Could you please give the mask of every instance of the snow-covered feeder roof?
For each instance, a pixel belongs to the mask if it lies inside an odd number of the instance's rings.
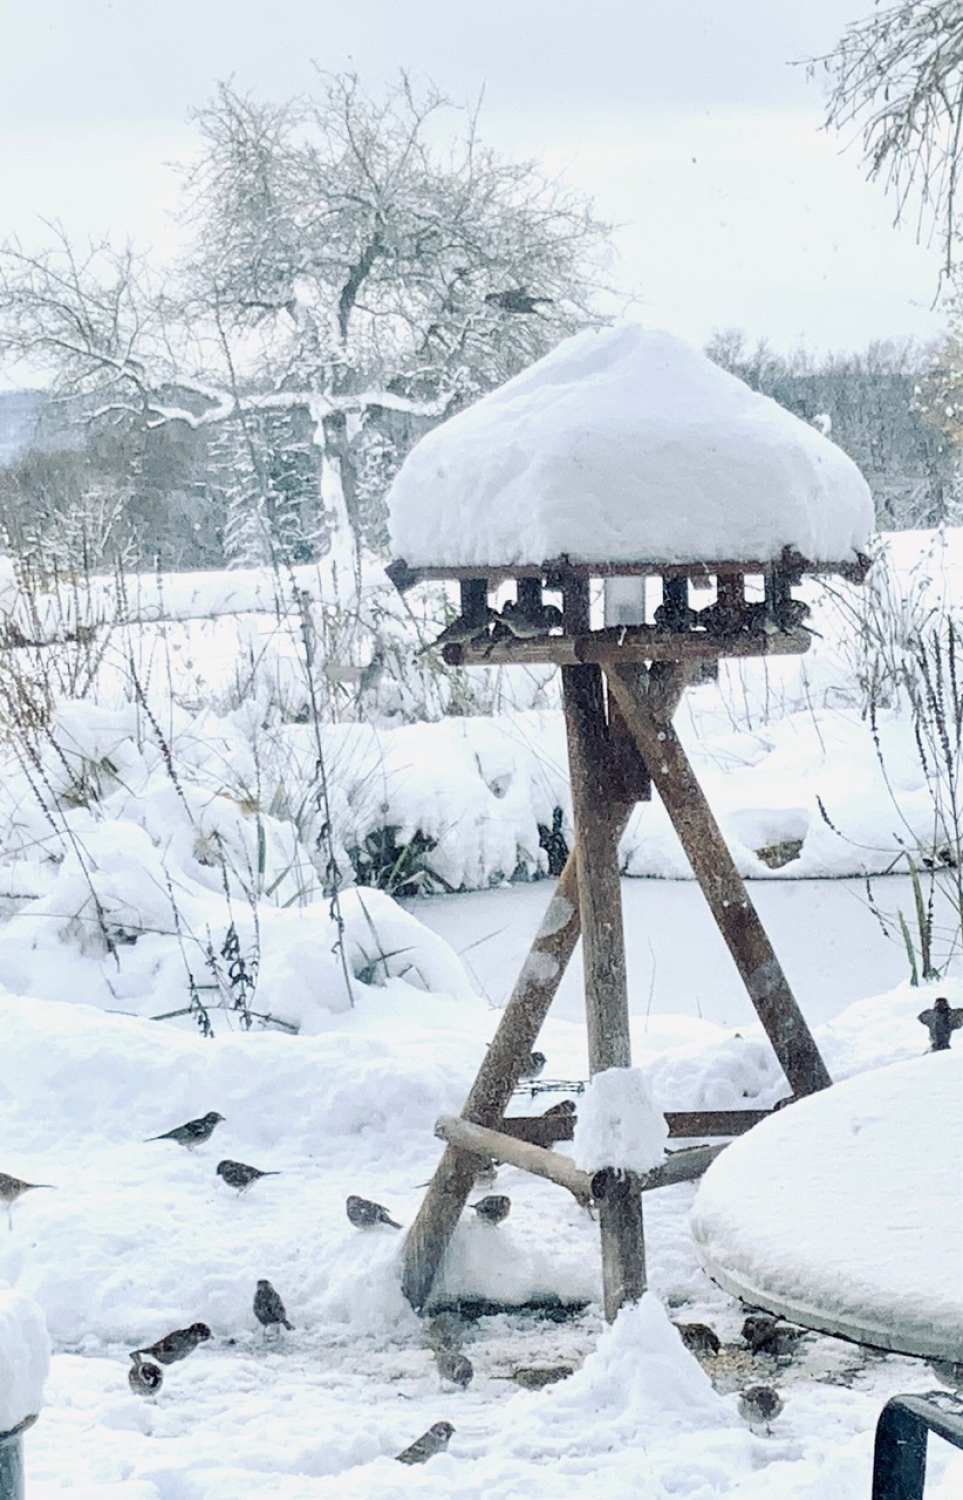
[[[963,1361],[963,1290],[959,1270],[959,1246],[963,1237],[963,1211],[957,1143],[963,1130],[963,1050],[930,1054],[857,1076],[772,1115],[728,1147],[710,1167],[699,1188],[690,1219],[696,1243],[710,1276],[745,1301],[803,1324],[893,1351]]]
[[[422,437],[405,460],[388,495],[391,552],[411,568],[520,567],[566,557],[575,564],[775,560],[787,546],[814,562],[845,562],[866,551],[875,518],[870,491],[857,466],[825,436],[667,332],[624,323],[571,337],[528,369]]]

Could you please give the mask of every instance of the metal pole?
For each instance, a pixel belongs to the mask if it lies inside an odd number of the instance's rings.
[[[24,1500],[24,1477],[22,1443],[22,1435],[36,1420],[36,1415],[31,1415],[26,1418],[12,1430],[0,1434],[0,1500]]]

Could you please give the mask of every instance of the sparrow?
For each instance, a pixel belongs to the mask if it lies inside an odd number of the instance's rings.
[[[510,1212],[511,1200],[507,1195],[490,1195],[469,1206],[475,1210],[479,1218],[492,1225],[496,1225],[504,1220]]]
[[[574,1374],[574,1367],[565,1363],[553,1366],[518,1367],[508,1377],[525,1390],[538,1390],[567,1378]]]
[[[719,1353],[721,1346],[719,1338],[709,1326],[703,1323],[693,1323],[675,1324],[685,1346],[692,1354],[713,1355]]]
[[[253,1311],[260,1324],[266,1328],[282,1325],[289,1331],[293,1331],[294,1325],[287,1319],[286,1310],[280,1296],[267,1279],[260,1279],[257,1283],[257,1287],[253,1303]]]
[[[229,1160],[223,1160],[217,1165],[216,1172],[230,1187],[237,1189],[239,1195],[262,1177],[270,1175],[281,1175],[276,1171],[263,1171],[252,1166],[240,1162]]]
[[[224,1117],[216,1111],[211,1111],[204,1116],[187,1122],[163,1134],[147,1139],[147,1143],[159,1140],[173,1140],[191,1150],[207,1141],[211,1136],[218,1123],[223,1121]]]
[[[199,1344],[212,1338],[212,1331],[204,1322],[197,1322],[188,1328],[171,1332],[153,1345],[140,1348],[131,1352],[130,1356],[132,1360],[138,1360],[143,1356],[148,1356],[166,1366],[176,1363],[186,1358],[197,1348]]]
[[[938,997],[934,1002],[934,1006],[919,1013],[918,1020],[929,1029],[931,1042],[930,1051],[949,1050],[952,1031],[963,1026],[963,1008],[951,1007],[946,997]]]
[[[153,1399],[161,1389],[164,1377],[163,1372],[158,1365],[141,1359],[139,1354],[134,1353],[130,1356],[133,1362],[128,1375],[129,1386],[132,1392],[147,1399]]]
[[[444,1310],[431,1318],[425,1329],[425,1342],[437,1352],[443,1350],[451,1351],[456,1350],[461,1346],[464,1336],[464,1322],[454,1311]]]
[[[379,1204],[356,1195],[349,1195],[346,1201],[346,1210],[349,1221],[355,1226],[361,1228],[369,1228],[381,1223],[400,1230],[402,1226],[392,1219],[385,1208]]]
[[[455,1429],[448,1421],[441,1421],[434,1424],[431,1428],[408,1447],[396,1456],[397,1461],[408,1465],[424,1463],[433,1456],[445,1450]]]
[[[805,1330],[783,1323],[773,1317],[766,1315],[751,1315],[745,1319],[742,1330],[742,1335],[753,1354],[766,1354],[775,1357],[791,1356],[799,1340],[804,1337]]]
[[[12,1206],[26,1192],[40,1188],[52,1189],[53,1185],[47,1184],[33,1184],[0,1172],[0,1202],[3,1202],[7,1209],[9,1227],[12,1231]]]
[[[577,1108],[575,1102],[569,1099],[565,1100],[550,1106],[543,1112],[543,1117],[560,1116],[575,1116]]]
[[[543,605],[536,609],[527,610],[515,601],[506,601],[498,618],[508,629],[512,636],[518,639],[532,639],[547,634],[553,629],[560,629],[563,624],[562,611],[555,605]]]
[[[526,1079],[535,1079],[539,1077],[544,1070],[547,1061],[545,1055],[539,1051],[533,1051],[530,1055],[529,1063],[520,1076]]]
[[[538,304],[552,304],[554,299],[544,296],[532,296],[524,286],[487,294],[484,299],[485,303],[499,308],[503,311],[514,314],[534,314]]]
[[[421,648],[417,654],[421,655],[426,652],[450,644],[466,644],[485,636],[489,626],[496,616],[494,611],[487,607],[482,619],[471,621],[461,614],[446,626],[434,641]]]
[[[439,1348],[436,1352],[436,1361],[439,1373],[442,1379],[463,1389],[467,1387],[473,1379],[474,1371],[472,1363],[467,1356],[453,1349]]]
[[[738,1400],[738,1411],[751,1427],[763,1427],[768,1434],[771,1429],[771,1423],[782,1411],[784,1403],[779,1393],[771,1386],[761,1384],[748,1387],[740,1393]]]

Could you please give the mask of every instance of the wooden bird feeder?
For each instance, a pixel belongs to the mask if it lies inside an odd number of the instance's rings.
[[[675,1152],[646,1177],[615,1171],[588,1177],[550,1146],[572,1135],[572,1118],[504,1119],[504,1112],[528,1062],[561,978],[581,935],[590,1072],[632,1065],[618,845],[633,807],[656,787],[795,1097],[809,1095],[832,1081],[671,721],[687,684],[719,658],[803,654],[810,646],[806,607],[793,592],[807,574],[833,573],[861,582],[870,563],[857,549],[840,561],[816,561],[783,544],[773,556],[667,560],[644,557],[645,511],[640,509],[640,555],[607,561],[564,554],[528,563],[394,562],[387,572],[401,591],[424,579],[453,581],[460,591],[460,613],[437,644],[450,665],[551,664],[560,666],[571,781],[575,841],[459,1119],[444,1118],[435,1129],[447,1145],[404,1246],[403,1291],[416,1310],[426,1310],[445,1251],[472,1189],[479,1156],[492,1156],[551,1179],[599,1209],[606,1318],[645,1291],[642,1191],[701,1173],[720,1146]],[[662,596],[651,623],[598,627],[592,619],[593,583],[606,578],[643,576]],[[670,1135],[691,1138],[738,1135],[763,1116],[760,1111],[704,1112],[668,1115]],[[514,585],[515,598],[504,603],[505,585]]]

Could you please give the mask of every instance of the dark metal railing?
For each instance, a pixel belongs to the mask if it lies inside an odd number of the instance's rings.
[[[941,1391],[922,1395],[897,1396],[888,1401],[879,1418],[876,1431],[872,1492],[872,1500],[922,1500],[925,1477],[928,1436],[932,1431],[958,1448],[963,1448],[963,1403],[949,1392]]]

